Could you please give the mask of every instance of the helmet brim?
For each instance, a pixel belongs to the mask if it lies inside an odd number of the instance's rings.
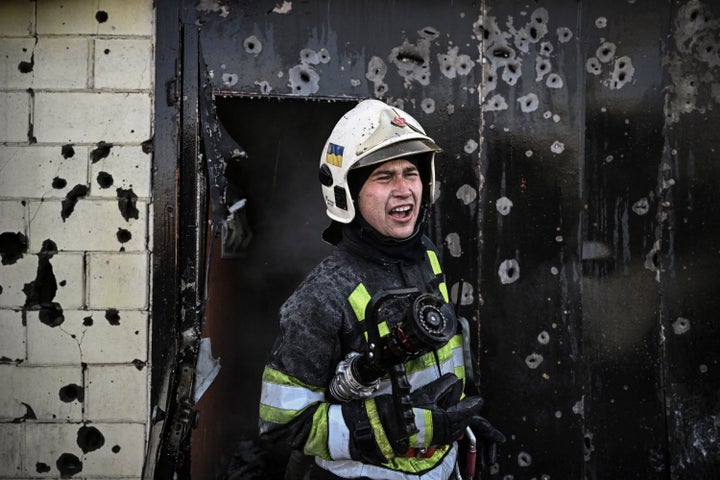
[[[430,140],[413,139],[392,144],[370,153],[359,159],[352,167],[352,169],[373,165],[387,161],[424,153],[436,153],[442,150],[440,147]]]

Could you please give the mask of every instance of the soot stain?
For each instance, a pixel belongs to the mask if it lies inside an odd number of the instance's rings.
[[[104,171],[98,172],[98,174],[96,179],[101,189],[105,189],[109,188],[113,185],[114,181],[112,175]]]
[[[92,316],[88,316],[83,319],[83,325],[86,326],[92,326],[94,322]]]
[[[100,10],[101,11],[97,11],[95,17],[99,24],[100,23],[106,23],[109,17],[108,13],[106,11]]]
[[[85,453],[91,452],[99,449],[105,444],[105,439],[102,433],[96,427],[83,425],[78,431],[76,441],[81,450]]]
[[[36,462],[36,464],[35,468],[37,473],[46,473],[50,472],[51,468],[50,466],[43,462]]]
[[[132,236],[131,232],[125,229],[121,228],[119,228],[117,234],[116,233],[117,238],[120,243],[126,243],[131,240]]]
[[[22,404],[26,409],[26,414],[21,417],[13,419],[12,423],[22,423],[26,421],[27,420],[37,420],[37,417],[34,411],[30,405],[24,402],[21,402]]]
[[[120,317],[119,312],[117,309],[113,308],[108,308],[105,313],[105,317],[109,323],[111,325],[115,326],[120,325]]]
[[[132,362],[136,368],[140,371],[146,366],[146,362],[143,361],[139,359],[134,359]]]
[[[150,138],[150,139],[143,141],[141,144],[142,149],[143,153],[148,154],[152,153],[154,148],[153,139],[154,138]]]
[[[77,203],[79,199],[86,196],[89,190],[87,186],[82,184],[77,184],[71,191],[67,193],[66,198],[62,202],[61,217],[63,222],[72,214]]]
[[[52,183],[52,187],[55,189],[61,189],[66,187],[67,186],[67,182],[64,178],[58,177],[54,177]]]
[[[13,264],[23,257],[23,254],[27,252],[28,246],[28,240],[26,236],[19,232],[15,233],[9,232],[0,233],[0,251],[1,263],[4,265],[8,265]]]
[[[59,393],[59,399],[66,403],[70,403],[77,400],[82,403],[84,400],[84,395],[83,388],[76,384],[69,384],[60,388]]]
[[[130,218],[139,219],[139,212],[136,205],[138,196],[130,189],[116,188],[118,202],[118,206],[121,214],[127,222]]]
[[[56,466],[61,474],[61,478],[68,478],[82,471],[83,464],[78,457],[73,454],[69,453],[62,453],[58,458],[56,462]]]
[[[93,164],[104,158],[108,157],[113,144],[102,141],[96,143],[97,147],[91,151],[91,160]]]
[[[73,157],[75,153],[74,146],[71,144],[67,144],[62,146],[61,151],[62,156],[66,159],[71,158]]]

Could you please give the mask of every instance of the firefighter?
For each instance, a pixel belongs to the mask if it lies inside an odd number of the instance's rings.
[[[319,177],[330,223],[322,238],[336,247],[332,254],[315,267],[280,309],[280,331],[263,373],[259,426],[261,437],[270,441],[289,441],[293,450],[285,478],[327,479],[348,478],[391,479],[456,479],[458,456],[457,442],[470,426],[481,441],[502,442],[505,437],[478,414],[483,400],[477,395],[465,395],[466,379],[462,333],[457,330],[436,248],[425,234],[428,211],[435,198],[434,156],[440,149],[410,114],[377,100],[363,100],[340,119],[329,136],[321,157]],[[402,292],[383,303],[381,313],[369,309],[382,292]],[[412,307],[419,297],[440,299],[436,305]],[[427,316],[413,322],[413,314]]]

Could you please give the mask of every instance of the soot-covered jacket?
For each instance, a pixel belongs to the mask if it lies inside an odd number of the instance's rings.
[[[451,474],[457,453],[455,444],[440,448],[426,458],[396,456],[379,431],[373,433],[388,461],[373,465],[361,462],[353,451],[353,426],[346,423],[339,405],[332,403],[326,392],[338,364],[351,351],[363,352],[366,348],[367,334],[364,309],[374,294],[392,289],[416,287],[424,293],[433,293],[448,301],[447,289],[434,244],[426,237],[422,237],[418,254],[411,258],[398,259],[367,250],[355,242],[342,241],[332,254],[315,267],[280,309],[280,331],[263,374],[259,428],[262,437],[274,441],[287,440],[294,447],[314,457],[319,466],[343,478],[363,477],[389,479],[447,479]],[[462,337],[458,332],[447,344],[435,351],[410,359],[405,365],[412,391],[450,372],[465,381],[462,345]],[[391,383],[386,376],[374,396],[391,393]],[[429,439],[414,436],[410,438],[410,446],[426,447]],[[425,421],[421,414],[416,417],[416,423]]]

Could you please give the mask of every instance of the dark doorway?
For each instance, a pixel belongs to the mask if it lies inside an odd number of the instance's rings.
[[[258,407],[262,370],[278,330],[278,311],[280,306],[317,262],[329,253],[330,247],[320,239],[321,231],[328,223],[317,177],[319,161],[325,141],[335,123],[355,103],[298,100],[294,99],[256,99],[236,96],[215,98],[218,118],[232,137],[247,153],[248,157],[226,167],[227,182],[247,200],[244,207],[253,238],[241,252],[233,252],[232,258],[222,258],[221,239],[217,238],[212,245],[206,320],[203,336],[211,338],[213,355],[220,358],[221,368],[218,376],[196,406],[202,417],[192,436],[192,478],[283,478],[286,450],[280,446],[261,445],[257,437]]]

